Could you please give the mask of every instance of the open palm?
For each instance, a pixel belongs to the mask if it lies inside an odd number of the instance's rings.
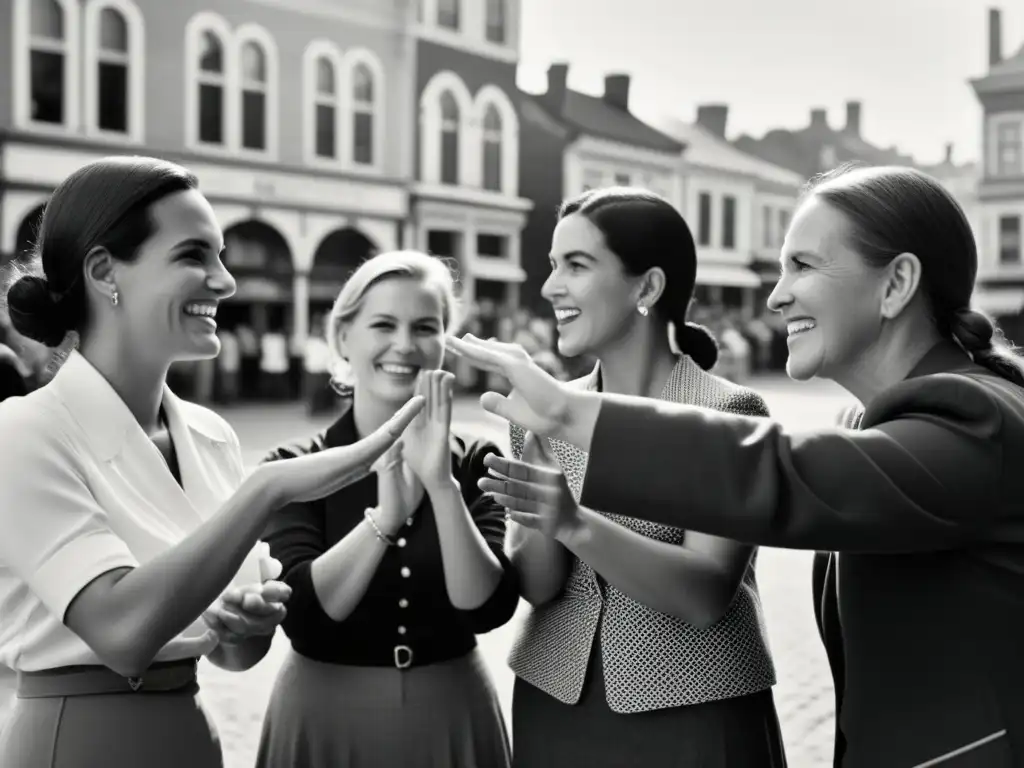
[[[402,458],[425,486],[430,487],[442,482],[451,477],[452,463],[450,436],[454,375],[442,370],[434,370],[421,373],[415,394],[424,397],[425,405],[406,430],[402,439]]]

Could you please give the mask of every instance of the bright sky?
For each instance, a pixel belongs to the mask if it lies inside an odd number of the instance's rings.
[[[807,124],[811,107],[826,107],[832,127],[843,127],[846,100],[862,100],[862,136],[884,148],[895,144],[921,162],[940,162],[946,142],[954,142],[956,161],[975,160],[980,155],[981,110],[968,81],[988,71],[988,7],[1002,7],[1003,57],[1014,55],[1024,44],[1024,4],[1002,0],[522,0],[520,88],[533,93],[545,90],[547,65],[556,60],[570,63],[569,86],[584,93],[601,94],[605,72],[631,73],[631,108],[640,115],[675,114],[693,120],[697,104],[719,102],[729,104],[729,139],[746,132],[759,137],[773,127],[800,128]]]

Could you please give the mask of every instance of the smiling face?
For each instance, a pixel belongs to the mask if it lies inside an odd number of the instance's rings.
[[[234,294],[235,282],[220,260],[225,240],[211,207],[200,191],[190,190],[171,194],[154,203],[149,210],[153,232],[140,247],[133,262],[113,262],[113,276],[119,299],[115,312],[126,336],[150,357],[154,355],[170,361],[204,359],[216,356],[220,349],[215,318],[218,302]]]
[[[413,396],[418,372],[440,368],[444,354],[444,303],[439,291],[418,278],[399,276],[387,277],[372,285],[365,291],[359,312],[341,330],[339,337],[340,350],[350,366],[357,396],[369,396],[380,402],[399,405]]]
[[[884,270],[872,268],[849,244],[850,225],[842,214],[819,198],[811,197],[799,209],[787,233],[782,251],[782,274],[768,301],[769,309],[782,313],[787,323],[789,356],[786,371],[793,379],[806,380],[816,376],[843,381],[878,339],[882,324],[881,303],[884,295],[886,276]]]
[[[600,356],[600,350],[629,335],[629,331],[640,316],[636,308],[641,291],[642,278],[627,275],[619,257],[606,246],[601,230],[582,214],[572,214],[562,219],[555,228],[550,257],[552,271],[542,288],[541,295],[553,305],[558,329],[558,346],[560,353],[568,357],[588,354]]]

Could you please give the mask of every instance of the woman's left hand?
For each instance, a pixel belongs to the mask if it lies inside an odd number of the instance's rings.
[[[563,543],[579,529],[581,522],[580,508],[573,495],[562,471],[490,454],[483,459],[491,475],[478,481],[479,488],[493,497],[496,502],[507,508],[510,521],[536,530]]]
[[[428,490],[452,477],[452,460],[450,438],[454,375],[439,369],[421,372],[415,394],[425,397],[425,405],[403,434],[401,441],[403,459]]]
[[[258,584],[229,588],[203,614],[203,619],[220,644],[236,644],[254,636],[271,636],[286,616],[285,604],[291,595],[291,589],[287,584],[277,581],[268,581]]]

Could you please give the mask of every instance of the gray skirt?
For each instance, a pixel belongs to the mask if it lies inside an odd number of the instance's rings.
[[[221,748],[214,723],[200,703],[193,670],[191,680],[147,690],[145,683],[138,692],[131,691],[124,680],[108,670],[91,669],[85,673],[57,671],[19,682],[19,693],[0,731],[0,765],[4,768],[125,768],[223,768]],[[115,690],[119,681],[124,691]]]
[[[406,669],[333,665],[312,660],[291,651],[280,671],[266,713],[257,762],[258,768],[506,768],[511,764],[508,735],[495,690],[478,651],[474,650],[466,656],[445,662]]]

